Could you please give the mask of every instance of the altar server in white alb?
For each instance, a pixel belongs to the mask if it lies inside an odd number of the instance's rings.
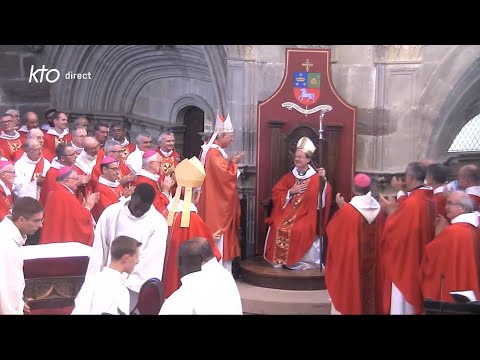
[[[21,249],[25,242],[28,235],[33,235],[36,231],[42,227],[43,217],[43,207],[38,200],[28,197],[17,199],[12,210],[12,215],[7,215],[0,224],[0,315],[9,314],[16,314],[20,315],[30,310],[28,306],[23,299],[23,295],[25,287],[25,282],[23,270],[23,257]]]
[[[182,243],[179,248],[178,255],[178,266],[181,276],[181,281],[182,285],[166,299],[160,311],[159,315],[243,315],[241,299],[238,288],[233,277],[230,272],[221,265],[214,256],[210,243],[204,238],[197,237]]]
[[[92,250],[92,254],[87,271],[87,278],[110,264],[111,258],[111,245],[114,239],[121,235],[132,237],[141,242],[139,263],[131,274],[125,280],[125,285],[130,291],[131,298],[129,303],[132,307],[136,304],[141,286],[146,280],[155,277],[161,280],[162,278],[168,228],[166,219],[158,212],[152,204],[156,193],[150,184],[139,184],[135,189],[129,202],[112,204],[106,208],[98,220],[95,230],[95,236]]]
[[[75,307],[72,313],[74,315],[78,314],[95,315],[107,314],[114,315],[128,315],[130,312],[130,295],[128,290],[123,283],[122,277],[122,273],[131,274],[139,260],[139,249],[142,244],[133,238],[126,236],[119,236],[113,240],[111,248],[111,262],[108,267],[104,267],[102,271],[88,278],[83,285],[75,300]]]

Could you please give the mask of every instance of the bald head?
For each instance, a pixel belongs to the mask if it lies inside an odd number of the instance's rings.
[[[24,116],[24,121],[26,126],[28,130],[36,128],[38,128],[39,123],[38,116],[35,112],[27,112]]]
[[[40,146],[40,143],[37,138],[33,137],[28,137],[25,142],[24,145],[25,151],[27,151],[32,148],[36,148]]]
[[[465,189],[472,186],[476,186],[480,185],[480,172],[479,168],[475,165],[471,164],[469,164],[460,168],[458,175],[458,182],[459,186],[461,189]]]
[[[84,144],[84,151],[88,154],[92,156],[96,156],[98,154],[99,148],[99,143],[95,137],[88,136],[84,138],[83,146]]]
[[[44,132],[37,128],[32,128],[34,129],[30,129],[26,137],[28,139],[30,138],[37,139],[42,147],[43,147],[44,143]]]

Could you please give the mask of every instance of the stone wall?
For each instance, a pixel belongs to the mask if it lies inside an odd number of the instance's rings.
[[[0,45],[0,113],[12,108],[18,109],[22,113],[29,111],[35,111],[39,114],[39,118],[43,119],[44,113],[50,106],[50,84],[47,82],[40,84],[28,83],[31,67],[33,64],[36,68],[41,65],[42,59],[38,55],[39,48],[35,46],[23,45]]]
[[[480,112],[480,46],[436,45],[199,45],[192,46],[128,45],[109,46],[95,45],[68,46],[46,45],[0,45],[0,111],[15,107],[24,112],[28,110],[37,111],[42,119],[44,110],[53,106],[68,112],[93,114],[100,118],[129,118],[135,132],[146,129],[158,132],[162,126],[182,125],[182,119],[177,116],[183,107],[191,105],[199,107],[205,112],[205,123],[207,130],[212,127],[216,110],[230,112],[237,134],[231,152],[245,150],[247,172],[255,168],[256,140],[256,111],[258,102],[267,99],[278,87],[284,75],[285,48],[292,47],[330,48],[332,52],[332,79],[338,93],[348,102],[358,107],[357,170],[372,173],[390,173],[402,171],[406,163],[426,156],[444,160],[448,157],[447,150],[454,136],[469,119]],[[92,72],[93,80],[60,81],[53,85],[46,82],[39,84],[27,82],[32,64],[37,68],[43,65],[66,72]]]

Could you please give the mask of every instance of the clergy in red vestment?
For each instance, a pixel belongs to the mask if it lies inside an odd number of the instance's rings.
[[[97,141],[98,141],[100,149],[104,150],[103,149],[106,141],[107,141],[109,132],[109,128],[107,123],[103,122],[99,122],[95,124],[94,129],[94,136]]]
[[[169,193],[174,181],[170,175],[166,176],[162,182],[160,182],[158,173],[160,168],[160,155],[156,152],[152,150],[147,150],[142,157],[142,167],[136,175],[135,187],[143,183],[151,185],[155,191],[155,198],[153,204],[156,209],[166,218],[168,214],[167,206],[169,202]]]
[[[129,154],[125,160],[125,164],[129,167],[133,174],[137,174],[142,167],[142,160],[143,154],[147,151],[152,150],[153,143],[152,139],[152,135],[147,132],[143,131],[138,134],[136,138],[137,144],[135,150]]]
[[[56,179],[59,171],[62,167],[67,166],[72,167],[76,160],[77,154],[71,144],[66,144],[62,143],[55,149],[56,156],[53,160],[50,168],[47,172],[43,183],[41,188],[39,200],[45,208],[48,195],[56,186]]]
[[[480,211],[480,169],[475,165],[470,164],[460,167],[458,174],[458,187],[471,197],[474,202],[475,208],[476,211]]]
[[[108,156],[101,160],[100,166],[102,173],[97,182],[95,182],[95,192],[99,193],[99,200],[92,209],[91,213],[95,221],[97,221],[105,208],[114,203],[127,201],[131,194],[133,193],[134,187],[130,187],[126,189],[118,182],[119,162],[112,157]]]
[[[39,128],[39,124],[38,115],[34,112],[29,111],[31,112],[27,112],[24,116],[24,120],[25,124],[18,129],[18,133],[20,134],[20,139],[23,145],[24,141],[25,142],[27,135],[31,129],[36,129],[40,130]]]
[[[67,126],[68,122],[68,118],[66,114],[62,112],[55,112],[52,116],[54,127],[49,129],[45,134],[45,142],[44,147],[54,153],[57,146],[61,143],[71,143],[72,137]]]
[[[84,150],[84,142],[86,137],[88,136],[86,128],[84,126],[76,125],[78,127],[72,127],[71,129],[72,139],[71,143],[78,155]]]
[[[113,140],[117,141],[120,143],[122,151],[120,154],[120,159],[119,159],[122,164],[125,164],[125,162],[130,153],[135,152],[136,146],[130,142],[127,138],[127,131],[124,123],[119,121],[112,124],[110,128],[112,134]]]
[[[433,191],[433,200],[435,205],[436,215],[440,214],[444,217],[446,217],[446,210],[445,208],[447,196],[444,192],[448,178],[448,170],[446,166],[442,164],[438,163],[434,163],[427,166],[426,171],[426,175],[425,184],[431,187]]]
[[[318,234],[318,223],[317,225],[319,199],[324,209],[323,214],[322,225],[325,226],[327,222],[331,200],[331,186],[327,181],[320,198],[320,176],[326,176],[323,167],[316,172],[310,164],[315,147],[312,141],[307,137],[302,137],[297,144],[294,161],[295,166],[292,171],[282,176],[272,189],[273,210],[270,217],[265,220],[270,227],[267,233],[264,251],[264,258],[275,267],[286,267],[299,270],[321,268],[321,240]]]
[[[50,128],[54,128],[53,115],[53,114],[58,111],[55,109],[48,109],[44,114],[46,121],[46,123],[44,123],[41,125],[41,129],[45,134]]]
[[[124,152],[121,145],[118,141],[114,140],[107,140],[104,147],[104,151],[105,157],[111,157],[115,159],[119,164],[118,180],[123,187],[128,187],[133,185],[135,178],[130,169],[125,164],[122,160],[121,154]],[[93,169],[92,174],[92,181],[98,181],[98,179],[102,173],[100,168],[100,164],[103,158],[104,157],[100,157],[100,150],[97,158],[97,162]]]
[[[222,256],[222,265],[231,272],[232,260],[240,255],[240,247],[238,237],[238,232],[240,225],[240,204],[237,189],[237,179],[239,175],[238,164],[244,156],[244,152],[235,155],[231,158],[226,154],[225,149],[229,147],[233,141],[234,136],[232,123],[229,115],[225,118],[217,114],[215,127],[215,131],[208,144],[203,146],[201,161],[205,168],[206,177],[202,187],[202,191],[198,206],[199,214],[211,230],[215,232],[219,231],[221,235],[217,243],[218,248]]]
[[[426,245],[425,252],[421,268],[421,280],[423,297],[438,301],[452,302],[449,292],[458,291],[473,290],[477,299],[480,299],[479,285],[480,267],[480,239],[478,225],[478,217],[474,210],[474,204],[471,198],[462,191],[457,191],[450,194],[446,203],[447,218],[452,221],[450,226],[440,214],[437,220],[436,236],[433,241]]]
[[[49,193],[46,204],[45,209],[44,223],[40,238],[39,244],[55,243],[62,242],[78,242],[92,247],[94,237],[93,220],[90,211],[98,200],[98,193],[90,194],[85,201],[85,204],[81,204],[75,196],[78,184],[79,176],[71,167],[63,166],[58,172],[54,189]]]
[[[49,150],[44,147],[44,132],[41,130],[37,128],[32,128],[26,135],[26,139],[28,139],[32,138],[38,140],[40,144],[41,147],[42,157],[49,161],[51,163],[55,157],[56,155]],[[12,156],[13,161],[18,161],[23,155],[25,151],[24,146],[22,146],[22,148],[15,152]],[[23,142],[24,144],[26,140]]]
[[[380,231],[376,220],[380,210],[380,204],[370,195],[371,178],[364,174],[357,174],[353,180],[353,190],[354,196],[349,203],[345,203],[341,195],[337,194],[336,198],[339,209],[333,216],[326,227],[328,242],[327,264],[325,270],[325,278],[327,287],[332,303],[332,308],[336,309],[340,314],[381,314],[381,299],[378,299],[376,290],[382,270],[377,261],[377,255]]]
[[[16,121],[12,115],[8,114],[3,114],[5,115],[0,116],[0,131],[1,129],[0,138],[0,149],[3,157],[7,158],[9,160],[13,161],[13,154],[18,151],[22,147],[22,143],[20,138],[20,134],[15,130]]]
[[[179,288],[181,284],[180,279],[181,277],[177,265],[177,257],[179,248],[181,244],[190,239],[197,237],[205,238],[209,242],[214,254],[218,261],[222,258],[215,244],[213,231],[208,227],[197,213],[196,205],[199,201],[201,186],[205,177],[204,167],[196,157],[183,160],[176,168],[177,190],[174,200],[168,205],[169,213],[167,221],[169,228],[165,258],[163,279],[164,293],[165,298],[168,298],[173,292]]]
[[[426,174],[426,167],[418,162],[411,162],[406,169],[406,185],[409,195],[399,206],[394,199],[388,199],[380,195],[380,203],[385,209],[388,215],[383,233],[383,246],[381,250],[385,265],[386,275],[392,285],[390,301],[390,314],[419,314],[423,312],[423,301],[419,276],[420,266],[424,253],[425,245],[433,239],[434,235],[435,207],[433,200],[433,193],[431,189],[424,186],[424,182]],[[384,299],[389,299],[388,294],[385,294]],[[384,304],[386,308],[389,304]]]
[[[88,195],[94,191],[95,181],[92,181],[91,175],[94,167],[96,163],[99,150],[99,143],[96,138],[87,136],[84,140],[84,148],[80,154],[77,157],[73,166],[74,170],[82,177],[83,175],[83,183],[79,185],[76,194],[80,201],[82,202]]]
[[[161,182],[165,177],[165,176],[170,175],[175,172],[175,167],[179,164],[182,159],[179,153],[175,151],[174,147],[175,145],[175,137],[173,133],[169,131],[163,131],[159,136],[158,140],[159,146],[155,150],[160,154],[161,160],[161,165],[159,173]],[[176,189],[172,186],[172,192],[174,193]]]
[[[14,182],[15,177],[14,164],[9,161],[0,161],[0,221],[2,221],[6,215],[11,214],[11,210],[13,206],[14,202],[12,187]]]

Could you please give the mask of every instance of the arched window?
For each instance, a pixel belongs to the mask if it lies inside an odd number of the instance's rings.
[[[448,150],[449,153],[458,152],[476,152],[480,151],[480,114],[469,121],[461,130],[456,136]]]

